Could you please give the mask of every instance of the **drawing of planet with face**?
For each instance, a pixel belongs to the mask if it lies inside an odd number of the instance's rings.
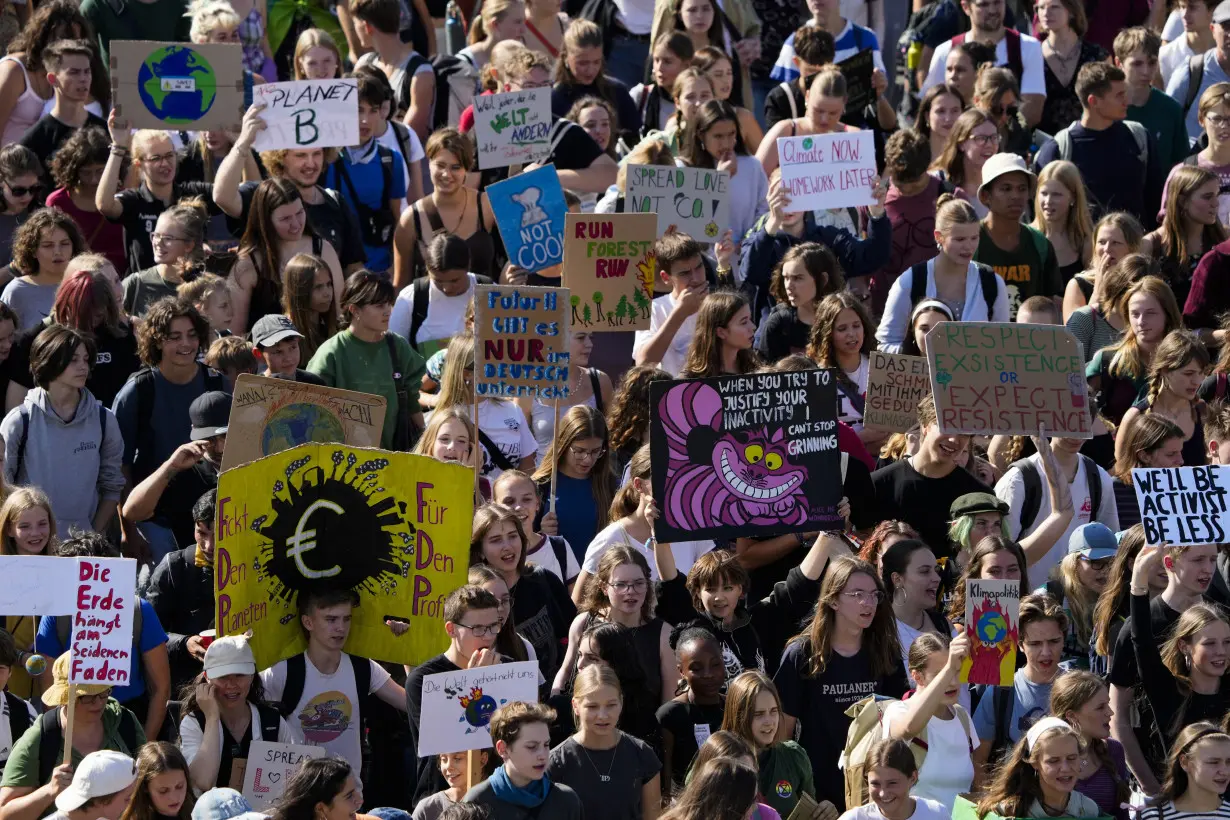
[[[484,694],[482,688],[474,688],[468,697],[459,697],[459,702],[464,711],[460,720],[468,723],[470,727],[477,729],[485,727],[489,724],[491,717],[498,707],[494,698],[489,695]]]

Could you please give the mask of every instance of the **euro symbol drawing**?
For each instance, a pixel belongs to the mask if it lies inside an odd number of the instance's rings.
[[[312,503],[299,519],[294,534],[286,541],[289,547],[287,554],[293,558],[300,573],[306,578],[317,579],[333,577],[340,573],[341,567],[336,565],[326,570],[314,570],[307,566],[303,559],[304,554],[316,548],[316,529],[303,529],[313,513],[319,509],[325,509],[340,515],[343,511],[342,507],[334,502],[323,498]]]

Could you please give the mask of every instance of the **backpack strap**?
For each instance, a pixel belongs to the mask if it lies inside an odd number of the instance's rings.
[[[992,750],[992,759],[1001,750],[1007,748],[1010,742],[1010,725],[1012,708],[1015,696],[1014,687],[1004,687],[994,686],[993,691],[994,736]]]
[[[477,428],[481,445],[486,449],[494,465],[504,471],[515,469],[515,467],[506,455],[504,455],[481,428]]]
[[[1022,56],[1022,46],[1021,35],[1017,30],[1009,28],[1005,30],[1005,42],[1008,67],[1016,77],[1019,85],[1023,80],[1024,70]]]
[[[974,733],[970,717],[967,711],[958,704],[953,707],[954,711],[962,726],[966,736],[969,752],[972,756],[974,752],[975,748],[972,740]]]
[[[910,293],[911,303],[911,309],[926,297],[926,289],[928,272],[926,262],[922,262],[914,265],[910,268],[911,274],[911,289]]]
[[[1020,520],[1020,532],[1023,532],[1033,525],[1040,510],[1042,489],[1041,482],[1041,477],[1036,466],[1028,457],[1013,463],[1009,469],[1016,468],[1022,476],[1024,487],[1024,494]]]
[[[1103,485],[1099,466],[1089,457],[1082,453],[1080,456],[1086,471],[1087,488],[1090,501],[1090,514],[1091,520],[1096,520],[1102,501]]]
[[[568,546],[564,538],[557,536],[547,536],[548,541],[552,549],[560,570],[560,575],[562,580],[567,584],[567,554]]]
[[[281,715],[275,706],[263,704],[256,704],[259,720],[262,740],[270,742],[279,742]]]
[[[381,201],[379,207],[384,208],[390,198],[393,181],[393,166],[395,158],[391,150],[384,146],[378,144],[376,147],[379,160],[381,164],[383,185]]]
[[[1183,105],[1183,112],[1185,119],[1192,106],[1198,98],[1203,79],[1204,67],[1204,53],[1191,55],[1188,60],[1189,79]]]
[[[588,368],[588,373],[595,402],[595,408],[600,415],[604,415],[604,404],[601,392],[601,385],[599,377],[599,371],[594,368]]]
[[[780,87],[784,92],[789,105],[792,119],[796,119],[800,116],[794,96],[792,84],[788,82],[781,82]]]
[[[60,725],[59,716],[64,707],[55,707],[42,714],[38,721],[40,732],[40,739],[38,753],[39,783],[46,783],[50,781],[53,772],[61,760],[61,749],[64,739],[63,727]]]
[[[130,710],[121,706],[121,714],[118,732],[127,749],[127,754],[134,757],[141,745],[138,741],[138,736],[137,732],[138,726],[135,714]]]
[[[16,742],[32,724],[28,707],[25,701],[8,691],[3,692],[8,708],[8,720],[11,736],[11,742],[15,744]]]
[[[412,313],[408,341],[418,351],[417,334],[428,314],[430,281],[428,277],[418,277],[411,282],[412,301]]]
[[[348,655],[352,665],[359,702],[355,705],[360,709],[359,719],[362,720],[363,705],[370,700],[371,674],[371,663],[369,659],[353,655]]]
[[[24,465],[24,456],[29,436],[29,429],[31,420],[29,411],[24,401],[19,407],[19,413],[22,423],[22,430],[19,442],[14,473],[14,483],[22,483],[21,473]]]
[[[980,279],[980,284],[986,306],[988,321],[994,321],[994,308],[998,295],[998,279],[992,268],[977,262],[977,267]]]
[[[281,716],[288,717],[293,713],[303,693],[306,679],[306,659],[302,652],[286,659],[286,680],[282,695],[276,707]]]
[[[1147,173],[1149,154],[1148,142],[1149,134],[1146,128],[1140,123],[1130,120],[1124,120],[1123,123],[1128,128],[1132,135],[1138,149],[1138,155],[1142,162],[1144,172]]]

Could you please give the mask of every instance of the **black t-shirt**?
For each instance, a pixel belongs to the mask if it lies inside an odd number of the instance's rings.
[[[34,152],[38,157],[44,168],[43,182],[48,184],[51,180],[50,171],[50,160],[63,143],[76,132],[78,128],[63,122],[49,113],[39,118],[26,132],[20,140],[20,144]],[[106,130],[106,122],[92,113],[88,113],[84,127],[98,127]]]
[[[798,319],[797,308],[788,304],[779,304],[773,309],[765,320],[758,352],[766,362],[773,363],[793,354],[805,352],[808,344],[811,327]]]
[[[527,567],[518,581],[510,590],[514,600],[512,614],[517,632],[534,647],[544,679],[552,681],[562,662],[562,645],[566,640],[571,623],[576,614],[576,609],[562,581],[553,573],[538,567]]]
[[[639,820],[643,816],[642,787],[658,775],[662,767],[657,755],[646,743],[622,733],[615,748],[602,750],[583,748],[574,738],[569,738],[551,750],[547,772],[553,783],[561,783],[572,788],[581,797],[585,820]]]
[[[669,794],[682,789],[692,761],[699,749],[699,745],[713,733],[721,729],[725,704],[701,705],[685,701],[671,700],[659,707],[656,713],[657,720],[664,733],[669,732],[671,739],[669,760],[664,760],[664,765],[669,765],[671,771],[664,773],[662,786],[663,794]]]
[[[356,216],[353,212],[343,207],[338,193],[317,185],[317,190],[321,194],[319,203],[311,204],[303,200],[308,224],[316,235],[329,242],[338,256],[340,264],[344,271],[349,265],[366,263],[366,256]],[[254,192],[260,182],[253,181],[241,184],[239,188],[243,211],[241,219],[226,218],[228,226],[235,235],[241,235],[246,226]]]
[[[779,121],[792,119],[798,116],[803,116],[806,109],[806,102],[803,92],[799,87],[797,81],[793,81],[788,84],[789,91],[779,83],[767,94],[765,102],[765,120],[766,130],[771,128]],[[794,108],[790,107],[792,99],[794,103]]]
[[[173,476],[156,504],[153,521],[171,529],[179,546],[183,548],[195,543],[195,523],[190,513],[197,500],[206,492],[217,487],[219,468],[203,458],[196,465]]]
[[[566,117],[573,105],[579,100],[587,96],[594,96],[604,99],[616,108],[618,133],[639,134],[642,124],[640,112],[630,95],[628,87],[613,77],[606,75],[604,79],[608,90],[608,94],[602,94],[595,85],[588,85],[555,83],[551,96],[553,114],[561,118]],[[615,131],[613,127],[613,139]]]
[[[439,770],[437,756],[417,757],[420,718],[421,714],[423,679],[427,676],[440,673],[461,671],[446,655],[441,654],[424,662],[413,670],[407,678],[405,686],[408,724],[407,747],[416,760],[416,769],[411,775],[410,793],[412,805],[437,792],[450,787]]]
[[[974,492],[992,493],[992,489],[983,484],[964,469],[956,468],[943,478],[927,478],[918,473],[908,461],[903,459],[872,473],[872,480],[879,509],[879,520],[903,520],[915,528],[937,557],[952,557],[947,535],[950,505],[960,496]]]
[[[116,335],[101,326],[92,331],[96,347],[96,358],[87,381],[86,386],[98,401],[109,407],[130,376],[143,366],[138,355],[135,335],[130,326],[124,324],[123,333]],[[29,353],[34,340],[41,331],[52,324],[50,317],[43,322],[18,334],[6,363],[10,366],[6,373],[13,382],[31,390],[35,385],[29,366]]]
[[[293,376],[282,374],[267,373],[261,374],[267,377],[280,379],[326,387],[329,386],[322,378],[315,374],[301,368],[296,368]]]
[[[133,273],[153,267],[155,263],[150,235],[154,232],[158,218],[169,206],[160,199],[155,197],[143,181],[138,188],[121,191],[115,196],[121,206],[121,214],[110,221],[120,223],[124,228],[128,266],[127,273]],[[195,182],[175,182],[172,189],[171,204],[175,204],[185,198],[200,197],[205,200],[210,216],[221,213],[212,198],[212,184]]]
[[[1129,617],[1120,630],[1113,648],[1108,677],[1108,682],[1112,685],[1125,689],[1135,686],[1139,680],[1139,671],[1132,639],[1132,624]],[[1169,606],[1160,595],[1150,601],[1150,614],[1154,639],[1160,644],[1167,639],[1173,626],[1182,614]]]

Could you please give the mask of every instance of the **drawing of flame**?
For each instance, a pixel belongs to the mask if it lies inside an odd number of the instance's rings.
[[[967,628],[973,629],[975,640],[971,642],[970,668],[968,679],[971,683],[991,683],[1002,686],[1001,673],[1003,659],[1014,650],[1018,639],[1018,627],[1004,612],[998,599],[983,599],[981,606],[975,607],[966,619]],[[999,641],[993,644],[986,643],[979,631],[979,625],[985,615],[998,614],[1007,629]]]
[[[656,257],[652,254],[648,254],[643,260],[636,263],[637,269],[640,275],[641,283],[643,289],[646,295],[652,297],[655,288],[656,268]]]
[[[476,702],[483,697],[483,691],[479,686],[471,689],[469,697],[464,696],[458,699],[460,704],[464,709],[472,703]]]

